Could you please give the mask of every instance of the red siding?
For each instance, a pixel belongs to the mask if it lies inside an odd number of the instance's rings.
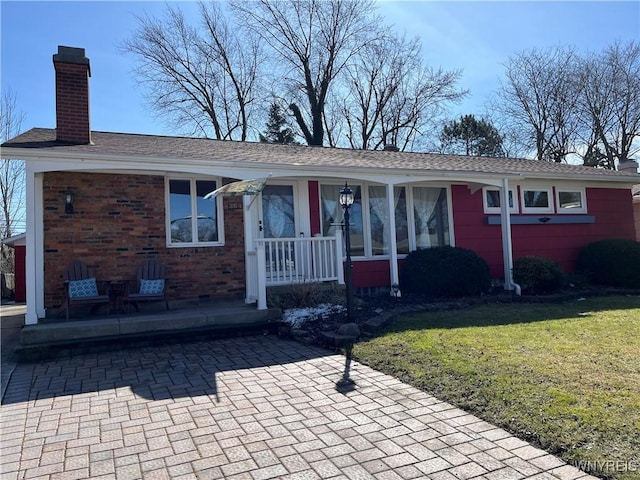
[[[633,210],[630,190],[622,189],[586,188],[588,215],[595,217],[595,223],[575,224],[554,224],[512,225],[512,239],[514,260],[527,255],[541,256],[556,261],[567,271],[573,271],[576,258],[581,248],[591,242],[608,238],[621,238],[634,239]],[[453,212],[456,246],[473,249],[488,262],[493,276],[500,277],[504,276],[502,250],[501,229],[499,225],[487,225],[483,210],[482,189],[472,194],[466,185],[452,185]]]
[[[319,185],[318,181],[308,181],[309,206],[310,224],[311,236],[321,233],[320,202]]]
[[[390,286],[391,282],[390,280],[389,259],[379,260],[355,261],[352,262],[353,268],[353,283],[356,288],[375,287]]]
[[[14,300],[17,302],[26,302],[26,270],[25,266],[26,254],[26,246],[22,245],[16,245],[14,254],[15,262],[15,281]]]

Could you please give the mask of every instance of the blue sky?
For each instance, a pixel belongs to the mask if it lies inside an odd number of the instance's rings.
[[[411,36],[420,35],[426,62],[435,67],[463,70],[460,87],[471,90],[469,97],[452,111],[452,115],[471,113],[480,115],[488,95],[497,88],[504,62],[516,52],[532,48],[542,48],[560,44],[573,46],[580,51],[597,50],[617,40],[640,40],[640,1],[568,2],[544,1],[533,2],[475,1],[403,1],[387,0],[379,2],[378,9],[384,20]],[[1,81],[3,93],[8,86],[17,95],[18,108],[25,113],[24,130],[34,127],[55,127],[54,72],[51,58],[59,45],[85,48],[91,63],[92,76],[90,81],[91,125],[94,130],[157,134],[173,134],[165,126],[156,122],[144,106],[142,89],[135,83],[132,73],[134,57],[119,52],[118,45],[136,29],[135,14],[161,14],[165,5],[161,2],[39,2],[2,0],[0,4],[1,26]],[[184,9],[195,11],[195,3],[180,2]]]

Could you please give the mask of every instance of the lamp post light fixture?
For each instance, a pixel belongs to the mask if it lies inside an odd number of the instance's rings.
[[[350,209],[354,202],[354,195],[352,190],[345,181],[345,186],[340,192],[339,201],[344,211],[344,226],[345,236],[346,258],[346,289],[347,311],[347,321],[349,324],[352,320],[353,309],[352,292],[353,285],[352,284],[351,246],[350,237]]]
[[[399,289],[399,284],[394,282],[391,286],[394,297],[397,303],[398,299]]]
[[[65,213],[68,214],[72,214],[74,213],[73,202],[73,192],[69,189],[65,191]]]

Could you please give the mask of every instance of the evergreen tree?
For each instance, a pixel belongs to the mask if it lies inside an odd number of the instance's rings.
[[[269,117],[266,126],[266,130],[264,134],[259,134],[260,142],[265,143],[288,144],[299,144],[295,140],[296,136],[295,132],[290,127],[278,104],[274,102],[271,105],[269,111]]]
[[[495,127],[490,123],[483,119],[477,120],[474,115],[465,115],[460,117],[459,121],[455,120],[450,122],[444,126],[440,138],[442,146],[441,149],[443,153],[459,154],[477,156],[486,156],[501,157],[505,155],[502,145],[503,138]]]

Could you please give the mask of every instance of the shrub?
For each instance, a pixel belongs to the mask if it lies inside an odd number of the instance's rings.
[[[566,283],[566,275],[558,263],[549,259],[535,256],[526,256],[516,260],[514,263],[513,274],[515,282],[521,285],[524,291],[531,293],[542,294],[546,294],[553,293],[561,289]]]
[[[437,247],[411,252],[406,258],[402,268],[400,285],[403,292],[412,293],[436,297],[458,297],[468,295],[477,295],[487,291],[490,287],[490,274],[488,264],[473,251],[464,248],[445,246],[447,247]]]
[[[578,256],[576,264],[576,272],[585,276],[592,284],[628,288],[640,288],[640,243],[635,241],[622,239],[609,239],[595,242],[583,247]]]
[[[345,299],[344,287],[331,284],[325,284],[317,282],[302,282],[290,285],[275,287],[271,287],[267,289],[267,303],[269,307],[275,307],[283,309],[314,307],[323,303],[339,304],[344,303]]]

